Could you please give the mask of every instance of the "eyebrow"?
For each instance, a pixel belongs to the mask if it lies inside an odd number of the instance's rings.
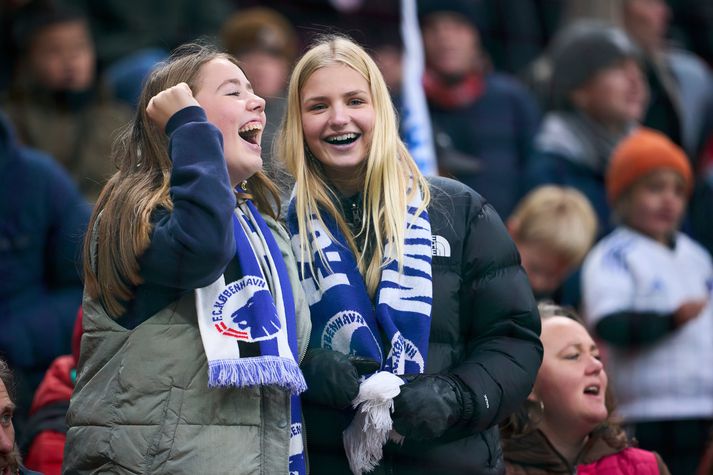
[[[232,84],[240,86],[244,83],[241,80],[236,78],[231,78],[233,79],[228,79],[219,84],[215,91],[217,91],[227,84]],[[249,81],[245,83],[245,87],[252,91],[252,86],[250,82]]]
[[[363,90],[353,90],[342,94],[342,97],[349,97],[361,94],[366,94],[367,92]],[[325,100],[329,97],[325,96],[314,96],[312,97],[307,98],[302,102],[305,103],[315,101],[320,101]]]

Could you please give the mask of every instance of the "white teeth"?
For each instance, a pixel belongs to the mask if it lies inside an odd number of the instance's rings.
[[[257,122],[252,122],[243,127],[237,132],[242,133],[243,133],[255,130],[262,130],[262,124],[261,124]]]
[[[330,142],[335,142],[348,140],[357,138],[357,134],[355,133],[347,133],[341,135],[329,137],[326,140]]]
[[[585,388],[584,392],[587,393],[596,394],[594,395],[599,394],[599,387],[595,386],[589,386]]]

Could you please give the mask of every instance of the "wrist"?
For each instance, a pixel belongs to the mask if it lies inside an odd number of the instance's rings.
[[[477,417],[477,411],[476,396],[472,390],[456,375],[450,375],[449,378],[454,386],[454,390],[456,393],[461,406],[461,415],[456,425],[469,426]]]

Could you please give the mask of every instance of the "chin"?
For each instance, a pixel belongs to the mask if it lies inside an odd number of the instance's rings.
[[[239,183],[253,176],[256,172],[262,171],[263,163],[262,159],[258,156],[256,157],[251,157],[243,158],[234,166],[228,166],[229,174],[233,182]]]
[[[600,411],[595,411],[591,413],[584,416],[583,418],[593,429],[597,426],[603,423],[609,418],[608,412],[605,408]]]

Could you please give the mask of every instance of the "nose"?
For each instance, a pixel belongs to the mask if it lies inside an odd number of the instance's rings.
[[[329,121],[332,126],[336,128],[340,128],[346,125],[349,121],[349,117],[347,113],[345,108],[339,105],[335,105],[337,106],[332,107],[330,116]]]
[[[587,370],[587,374],[593,374],[595,375],[600,373],[603,369],[603,364],[601,360],[593,355],[589,355],[589,359],[586,370]]]
[[[263,112],[265,109],[265,100],[261,97],[251,92],[251,97],[249,98],[247,106],[248,110],[252,111]]]

